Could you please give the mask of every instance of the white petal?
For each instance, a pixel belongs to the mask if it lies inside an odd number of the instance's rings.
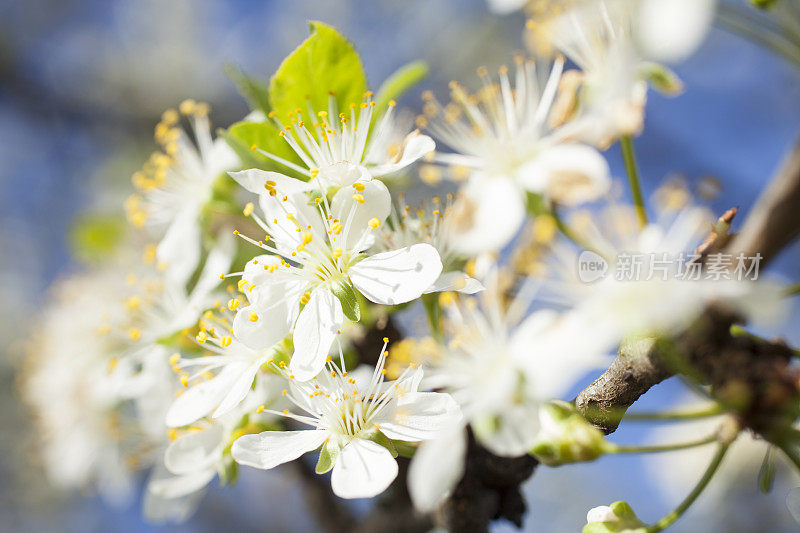
[[[652,60],[673,63],[685,59],[701,44],[709,30],[715,10],[715,0],[644,0],[640,1],[638,23],[633,25],[638,43],[645,57]]]
[[[367,498],[379,494],[385,490],[397,476],[398,468],[397,463],[388,450],[382,446],[374,442],[356,438],[344,447],[336,459],[331,478],[333,492],[338,496],[344,498]]]
[[[487,0],[488,7],[491,12],[500,15],[506,15],[523,8],[528,2],[528,0]]]
[[[329,436],[329,432],[320,430],[302,430],[298,431],[268,431],[257,434],[244,435],[233,442],[231,452],[234,459],[239,464],[262,469],[268,469],[293,460],[308,452],[319,448]]]
[[[182,475],[173,475],[166,470],[157,472],[150,478],[147,490],[152,493],[166,499],[170,499],[179,498],[198,491],[203,488],[213,479],[217,471],[213,468],[208,468],[199,470],[190,474]]]
[[[169,283],[179,287],[184,291],[186,282],[197,267],[200,257],[200,239],[199,210],[197,205],[190,205],[181,210],[172,221],[164,237],[156,248],[156,257],[159,264],[165,265],[166,269],[164,274]]]
[[[409,392],[399,397],[395,403],[385,410],[387,418],[383,419],[379,418],[375,421],[382,433],[391,439],[403,440],[412,442],[431,439],[444,429],[452,426],[459,422],[462,418],[459,406],[449,394],[432,392]]]
[[[395,162],[375,166],[370,169],[371,174],[375,177],[381,176],[395,172],[413,163],[427,154],[436,149],[435,142],[430,137],[422,134],[415,130],[407,135],[402,146],[401,151],[398,155],[399,159]]]
[[[343,187],[334,195],[331,205],[332,215],[339,220],[343,226],[343,231],[336,239],[335,244],[346,250],[362,250],[366,248],[365,236],[370,233],[369,221],[374,218],[383,223],[390,213],[391,207],[391,196],[386,186],[379,180],[372,180],[364,182],[358,182],[365,187],[363,191],[357,191],[351,187]],[[352,198],[357,194],[363,196],[365,202],[359,203]]]
[[[246,306],[238,310],[234,318],[232,330],[237,339],[247,346],[255,350],[269,348],[284,338],[289,332],[291,328],[291,321],[295,315],[300,297],[299,293],[290,295],[273,301],[271,304],[263,303],[264,298],[259,298],[259,304]]]
[[[247,190],[259,195],[267,195],[269,191],[264,187],[268,180],[276,183],[275,189],[284,195],[289,195],[311,190],[312,185],[301,180],[289,177],[279,173],[255,169],[249,169],[244,171],[234,172],[229,172],[229,175],[240,185]]]
[[[523,186],[534,192],[542,194],[561,204],[572,206],[597,199],[608,191],[611,183],[609,167],[604,157],[594,148],[578,144],[566,144],[552,147],[546,150],[539,156],[519,170],[519,177]]]
[[[179,437],[168,445],[164,455],[164,463],[166,467],[172,474],[179,475],[194,473],[201,469],[213,468],[215,462],[221,458],[224,431],[220,424],[215,424],[198,431],[192,431]]]
[[[346,187],[351,185],[357,181],[367,181],[371,179],[370,173],[364,166],[345,161],[341,161],[330,165],[319,168],[319,175],[311,182],[318,182],[323,189],[330,187]]]
[[[216,246],[209,253],[197,282],[194,287],[190,299],[190,306],[203,306],[203,301],[208,295],[220,282],[220,275],[228,271],[234,256],[236,249],[236,240],[234,235],[225,231],[218,239]]]
[[[232,383],[228,391],[212,415],[212,418],[217,418],[229,412],[240,404],[244,400],[251,388],[254,380],[262,364],[266,361],[267,357],[263,356],[258,358],[246,368],[241,373],[237,379]]]
[[[453,221],[451,239],[454,250],[464,255],[473,256],[483,252],[500,250],[515,236],[525,217],[523,193],[513,180],[503,177],[474,176],[462,189],[462,193],[453,206]]]
[[[451,291],[455,291],[467,294],[474,294],[485,289],[481,282],[459,271],[454,271],[441,274],[433,284],[423,292],[427,294],[435,292]]]
[[[539,433],[539,403],[528,400],[521,403],[505,405],[498,417],[495,413],[485,415],[491,418],[488,424],[482,424],[473,419],[472,427],[476,437],[482,445],[494,454],[504,457],[516,457],[526,454],[534,444]]]
[[[247,363],[237,363],[227,364],[215,377],[210,380],[194,385],[177,397],[170,406],[166,415],[166,424],[170,427],[179,427],[187,425],[209,414],[217,407],[228,392],[235,381],[246,367]]]
[[[376,303],[390,305],[405,303],[420,297],[427,288],[431,286],[441,273],[442,265],[439,255],[435,248],[427,244],[417,244],[403,249],[380,253],[362,260],[349,269],[349,276],[354,286],[367,298]]]
[[[434,510],[452,490],[463,475],[467,444],[466,434],[463,427],[459,426],[443,433],[437,438],[423,443],[416,451],[410,465],[408,475],[408,487],[414,507],[421,512],[429,512]]]
[[[319,287],[313,291],[309,300],[298,318],[293,336],[294,342],[294,353],[290,362],[290,370],[298,380],[305,381],[316,376],[323,368],[332,343],[337,333],[340,329],[344,318],[341,304],[331,291],[325,287]]]

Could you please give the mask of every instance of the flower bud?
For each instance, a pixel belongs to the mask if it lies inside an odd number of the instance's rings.
[[[531,451],[539,461],[550,466],[556,466],[567,463],[592,461],[607,451],[608,447],[601,432],[585,420],[570,404],[560,401],[552,401],[540,407],[540,419],[541,427],[539,436]]]
[[[608,506],[601,506],[591,509],[587,514],[587,525],[583,528],[582,533],[645,533],[647,529],[646,525],[637,517],[629,504],[623,501],[617,501]]]

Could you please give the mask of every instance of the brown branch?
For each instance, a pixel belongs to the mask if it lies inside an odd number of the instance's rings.
[[[636,343],[621,346],[619,355],[608,370],[577,396],[576,405],[588,420],[607,433],[614,431],[628,407],[653,386],[676,373],[690,373],[712,385],[712,394],[718,399],[736,408],[743,420],[743,424],[766,436],[785,421],[784,411],[787,405],[797,401],[797,376],[788,366],[790,351],[780,343],[754,343],[753,339],[733,338],[729,331],[736,318],[714,308],[703,315],[694,328],[676,340],[676,346],[681,355],[668,361],[653,345],[646,349]],[[760,252],[762,268],[800,233],[800,143],[798,143],[783,163],[751,211],[740,232],[724,250],[729,253],[750,256]],[[708,251],[715,238],[709,237],[701,246],[703,254]],[[723,217],[736,213],[729,210]],[[731,398],[736,395],[747,397]]]

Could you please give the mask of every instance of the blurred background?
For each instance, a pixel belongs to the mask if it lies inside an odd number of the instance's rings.
[[[419,111],[419,91],[430,88],[443,98],[451,78],[472,84],[476,66],[500,66],[522,47],[523,15],[493,16],[481,0],[326,0],[264,1],[226,0],[40,0],[25,2],[0,2],[0,309],[0,523],[5,531],[158,531],[166,528],[142,522],[138,501],[119,509],[109,506],[91,494],[61,493],[49,487],[32,451],[36,435],[15,393],[15,375],[35,313],[53,279],[81,267],[70,255],[70,226],[86,210],[120,217],[122,201],[130,192],[130,177],[153,149],[152,130],[162,111],[188,97],[211,103],[213,124],[224,127],[242,117],[248,109],[222,70],[230,62],[252,75],[266,79],[283,57],[308,35],[306,19],[318,19],[335,26],[356,44],[373,88],[404,62],[424,58],[431,67],[431,76],[404,98],[400,105]],[[651,194],[667,175],[678,173],[692,184],[713,175],[723,186],[712,206],[718,213],[737,204],[745,213],[800,130],[800,75],[797,67],[737,35],[714,28],[702,48],[685,63],[674,67],[688,90],[672,100],[651,93],[644,134],[636,141],[646,194]],[[644,521],[655,520],[674,506],[693,485],[704,466],[703,451],[654,457],[612,457],[593,464],[539,470],[526,487],[529,509],[525,531],[580,531],[587,509],[621,499],[629,501]],[[784,503],[786,491],[800,480],[780,475],[772,494],[760,495],[755,482],[764,447],[742,441],[710,489],[673,531],[797,531]],[[237,487],[211,489],[193,520],[168,530],[199,532],[234,526],[241,531],[314,531],[316,527],[303,508],[300,483],[288,470],[266,472],[244,469]],[[632,422],[624,425],[614,439],[621,443],[681,439],[681,429],[673,425],[656,428]],[[684,386],[672,379],[645,396],[641,409],[657,409],[686,399]],[[780,257],[770,272],[787,281],[800,281],[800,247],[795,246]],[[800,330],[788,327],[767,333],[800,345]],[[624,176],[617,147],[607,152],[616,176]],[[497,531],[513,530],[508,524],[497,524]],[[797,305],[791,319],[797,324]]]

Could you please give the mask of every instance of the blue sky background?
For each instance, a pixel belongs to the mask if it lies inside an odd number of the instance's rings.
[[[0,303],[4,310],[0,328],[2,396],[0,410],[0,523],[14,531],[160,531],[140,520],[138,507],[111,509],[96,498],[49,491],[28,450],[35,437],[13,397],[13,372],[29,321],[52,279],[72,268],[66,237],[70,221],[84,209],[118,212],[131,175],[151,148],[151,131],[160,111],[189,96],[211,102],[215,124],[224,125],[242,116],[247,109],[221,71],[224,62],[238,63],[247,71],[267,77],[287,53],[307,35],[305,19],[319,19],[334,25],[352,39],[362,56],[371,84],[376,85],[402,63],[422,57],[432,66],[432,76],[401,102],[418,111],[420,89],[429,88],[444,96],[450,78],[470,82],[478,65],[497,66],[521,46],[522,16],[492,17],[481,0],[334,1],[143,1],[105,0],[32,2],[0,2],[0,256]],[[687,62],[674,68],[686,84],[686,93],[674,99],[650,93],[645,132],[636,142],[645,191],[648,196],[668,173],[680,172],[692,180],[711,174],[723,183],[723,191],[711,205],[717,213],[737,204],[744,216],[800,130],[800,75],[787,63],[739,37],[714,28],[702,48]],[[592,464],[540,470],[526,487],[531,509],[525,527],[526,531],[579,531],[588,508],[625,498],[645,521],[656,520],[679,501],[665,485],[692,487],[694,476],[652,477],[650,468],[673,474],[673,469],[641,457],[612,457]],[[267,473],[245,469],[237,488],[212,488],[195,519],[170,531],[203,532],[236,525],[238,530],[314,531],[313,523],[305,515],[298,481],[283,470]],[[673,531],[797,531],[782,502],[788,487],[799,484],[796,479],[780,479],[773,494],[762,497],[755,488],[759,456],[753,469],[745,455],[730,468],[742,476],[732,491],[716,490],[698,503]],[[686,389],[674,379],[655,388],[641,403],[641,409],[658,409],[682,399]],[[794,245],[775,262],[772,272],[788,281],[800,280],[800,247]],[[613,439],[624,444],[652,439],[650,425],[625,424]],[[796,311],[787,327],[769,332],[800,345]],[[607,151],[616,177],[625,176],[617,146]],[[694,477],[705,467],[699,461]]]

